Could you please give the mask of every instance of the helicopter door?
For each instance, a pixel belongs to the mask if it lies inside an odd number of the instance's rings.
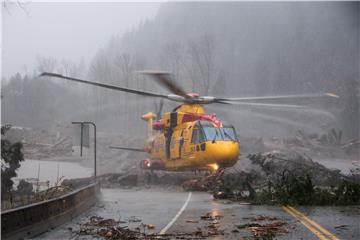
[[[173,129],[176,127],[177,123],[177,112],[171,112],[170,115],[170,126],[168,130],[165,135],[166,137],[165,150],[166,148],[166,155],[167,159],[172,159],[174,158],[172,154],[172,150],[171,150],[174,143],[172,143],[173,139]]]
[[[181,152],[183,151],[184,139],[183,135],[183,131],[175,131],[172,136],[170,146],[171,160],[176,160],[181,158]]]
[[[191,150],[192,145],[190,143],[191,141],[192,131],[188,130],[190,129],[185,129],[183,133],[184,143],[181,149],[181,157],[188,157],[193,154]]]

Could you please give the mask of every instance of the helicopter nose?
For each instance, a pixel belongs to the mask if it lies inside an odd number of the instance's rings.
[[[239,143],[235,141],[217,141],[215,142],[208,142],[207,146],[211,155],[213,162],[221,166],[231,166],[235,164],[238,158],[240,151],[239,147]]]

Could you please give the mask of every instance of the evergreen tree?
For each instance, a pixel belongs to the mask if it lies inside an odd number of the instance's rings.
[[[1,126],[1,199],[7,199],[11,197],[11,193],[13,188],[13,183],[12,178],[17,176],[16,170],[20,167],[20,161],[23,161],[24,159],[22,151],[22,142],[12,143],[9,140],[5,139],[5,133],[11,128],[8,124],[4,126]]]

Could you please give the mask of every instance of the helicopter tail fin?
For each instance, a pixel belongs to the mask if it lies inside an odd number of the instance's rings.
[[[148,139],[152,139],[153,135],[153,120],[156,119],[156,115],[154,113],[150,112],[147,113],[142,116],[142,118],[145,122],[146,121],[148,126],[147,127],[147,137]]]

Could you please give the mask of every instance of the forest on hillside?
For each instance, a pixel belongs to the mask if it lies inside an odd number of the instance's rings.
[[[17,74],[10,78],[2,81],[2,122],[28,127],[48,128],[57,123],[83,119],[96,121],[102,129],[115,129],[121,133],[141,134],[146,130],[139,116],[148,111],[156,111],[160,101],[107,90],[38,77],[39,73],[46,71],[139,89],[166,92],[145,76],[135,72],[144,69],[160,69],[173,73],[174,79],[189,92],[197,92],[201,94],[231,97],[244,96],[265,96],[281,94],[297,94],[334,92],[341,97],[338,101],[331,103],[314,104],[315,110],[298,113],[264,109],[241,109],[237,107],[228,110],[222,107],[211,106],[211,110],[234,124],[240,134],[273,136],[289,134],[300,129],[307,131],[327,131],[333,127],[343,130],[346,138],[354,138],[359,136],[359,65],[360,43],[359,2],[300,2],[290,3],[230,2],[226,3],[206,2],[187,3],[164,3],[155,18],[147,21],[123,35],[114,34],[105,48],[99,49],[96,55],[86,64],[54,59],[47,55],[39,59],[39,63],[33,74],[24,76]],[[169,110],[176,105],[167,102],[164,109]]]

